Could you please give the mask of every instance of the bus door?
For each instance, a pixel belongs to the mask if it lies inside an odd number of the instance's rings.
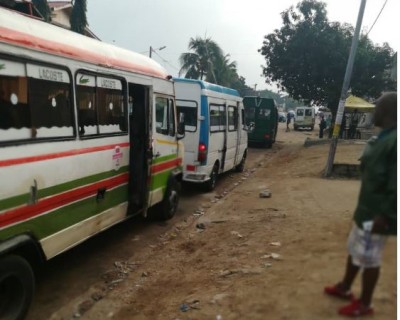
[[[230,103],[227,108],[228,121],[227,130],[227,145],[226,166],[227,170],[233,168],[237,162],[238,155],[239,151],[240,139],[240,130],[238,130],[238,104]]]
[[[152,158],[151,181],[151,194],[150,205],[154,204],[162,200],[167,183],[171,172],[178,164],[178,145],[176,135],[176,120],[174,101],[172,97],[164,95],[155,95],[155,106],[153,120]]]
[[[244,108],[242,103],[238,102],[237,105],[237,112],[235,116],[236,121],[237,135],[237,146],[234,166],[238,165],[241,161],[246,147],[247,136],[247,132],[243,130],[245,125],[244,118]]]
[[[129,88],[128,107],[130,131],[130,144],[129,167],[129,203],[130,205],[129,212],[133,214],[145,209],[148,203],[149,185],[149,181],[151,158],[149,156],[151,145],[149,137],[150,120],[149,109],[149,90],[147,87],[130,83]]]
[[[210,113],[210,133],[208,153],[208,164],[213,166],[216,160],[219,160],[220,164],[220,172],[223,172],[225,163],[227,146],[227,124],[226,105],[224,104],[210,103],[209,107]]]

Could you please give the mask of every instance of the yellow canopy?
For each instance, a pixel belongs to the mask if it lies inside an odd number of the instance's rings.
[[[346,99],[345,103],[345,107],[346,111],[358,110],[364,112],[373,112],[375,107],[375,105],[370,103],[363,99],[352,95],[351,95]]]

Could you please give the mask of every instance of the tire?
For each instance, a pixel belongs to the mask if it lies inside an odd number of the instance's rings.
[[[175,178],[171,177],[169,180],[166,191],[164,195],[163,201],[157,206],[156,210],[157,214],[157,218],[164,221],[171,219],[175,215],[179,203],[180,189],[180,184]]]
[[[296,126],[294,126],[294,130],[297,131],[298,129],[298,127]]]
[[[35,282],[33,270],[28,262],[22,257],[15,255],[8,255],[0,258],[0,319],[7,320],[20,320],[24,319],[32,300],[35,288]]]
[[[210,175],[210,179],[206,182],[205,181],[205,185],[206,191],[212,192],[215,188],[218,177],[218,166],[217,162],[214,166]]]
[[[247,151],[245,151],[242,158],[241,162],[235,167],[235,170],[238,172],[243,172],[245,167],[245,163],[247,156]]]

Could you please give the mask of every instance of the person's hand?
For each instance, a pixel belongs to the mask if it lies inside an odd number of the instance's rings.
[[[374,220],[372,228],[371,233],[384,233],[388,228],[388,224],[386,219],[382,216],[376,216]]]

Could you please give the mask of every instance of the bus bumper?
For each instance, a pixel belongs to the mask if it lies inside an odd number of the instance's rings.
[[[184,172],[183,176],[183,180],[188,182],[197,183],[203,183],[209,180],[210,178],[208,174],[204,173],[188,172]]]

